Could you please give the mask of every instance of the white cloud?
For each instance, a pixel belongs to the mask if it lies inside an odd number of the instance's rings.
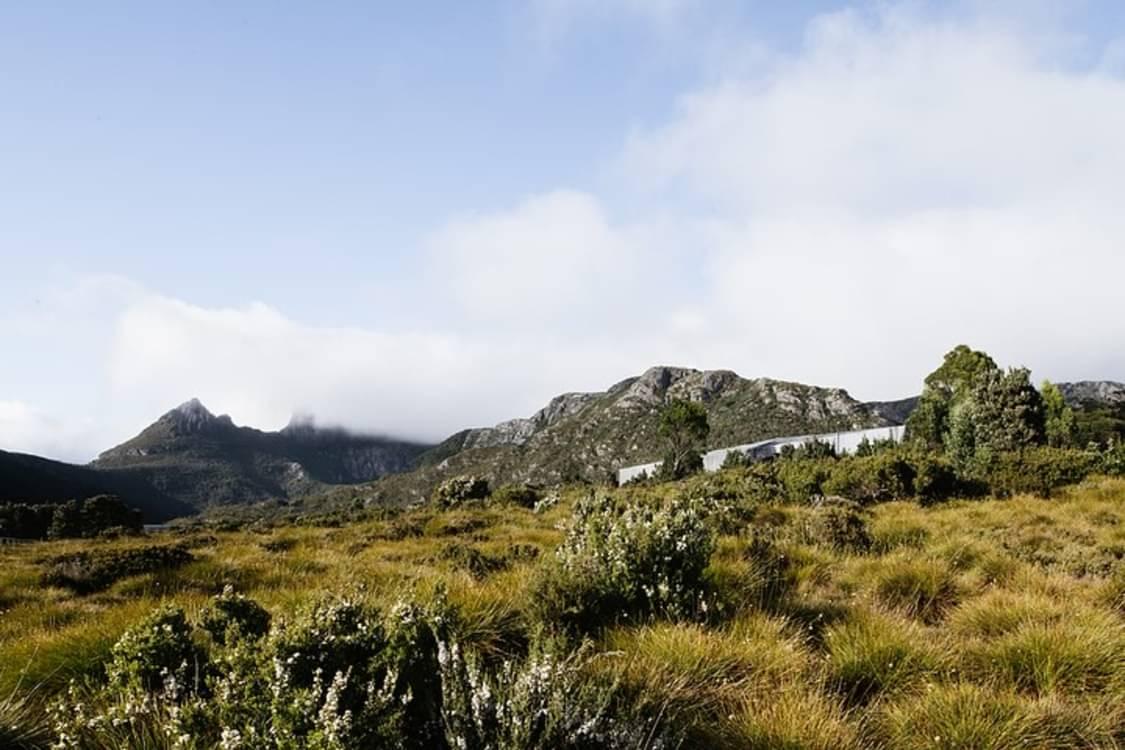
[[[726,82],[686,95],[674,121],[631,137],[622,163],[636,184],[658,184],[678,199],[704,200],[717,209],[720,229],[710,251],[712,328],[757,353],[731,353],[731,365],[814,381],[843,384],[871,397],[909,393],[946,348],[962,340],[990,349],[1003,360],[1033,365],[1040,374],[1058,377],[1123,377],[1125,353],[1117,344],[1125,330],[1116,309],[1115,279],[1125,276],[1119,238],[1125,235],[1125,220],[1114,198],[1125,186],[1125,82],[1098,71],[1063,71],[1034,40],[993,24],[926,20],[900,9],[869,17],[850,12],[823,17],[810,25],[806,46],[795,58],[779,59],[761,75]]]
[[[54,457],[62,460],[83,461],[89,458],[88,449],[91,439],[92,425],[76,414],[74,419],[68,420],[52,416],[28,404],[17,401],[0,401],[0,450]]]
[[[1113,74],[1117,52],[1108,49],[1088,71],[1057,63],[1055,41],[988,19],[937,20],[896,8],[873,15],[835,13],[810,23],[804,48],[685,95],[671,120],[632,134],[623,148],[624,194],[606,197],[573,189],[532,195],[504,210],[456,217],[427,237],[418,276],[398,297],[413,305],[395,319],[426,321],[424,325],[353,328],[308,325],[261,303],[207,308],[120,280],[104,278],[61,289],[25,320],[0,321],[3,336],[36,336],[57,378],[30,397],[18,392],[0,411],[0,445],[72,455],[80,443],[92,456],[190,395],[255,427],[277,428],[295,411],[355,428],[436,439],[455,430],[530,413],[558,391],[600,388],[655,363],[734,368],[746,376],[771,376],[846,387],[863,398],[890,398],[913,393],[944,351],[960,341],[987,349],[1004,363],[1032,365],[1039,377],[1125,379],[1125,331],[1117,301],[1125,267],[1125,214],[1118,205],[1125,177],[1125,82]],[[640,222],[614,214],[615,205],[629,205]],[[82,354],[79,368],[59,367],[74,350]],[[48,371],[42,362],[23,359],[16,366]],[[69,401],[37,394],[80,393]],[[83,427],[71,435],[65,429],[76,418]]]

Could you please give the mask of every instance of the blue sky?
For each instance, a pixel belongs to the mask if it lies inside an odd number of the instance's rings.
[[[84,461],[191,395],[245,423],[277,428],[296,410],[353,427],[436,439],[459,428],[526,414],[558,391],[600,388],[656,362],[710,367],[845,387],[864,399],[910,394],[947,348],[964,340],[1049,378],[1125,378],[1114,274],[1125,270],[1118,244],[1125,147],[1125,6],[1117,2],[793,3],[686,0],[530,0],[492,3],[9,3],[0,8],[0,208],[0,447]]]

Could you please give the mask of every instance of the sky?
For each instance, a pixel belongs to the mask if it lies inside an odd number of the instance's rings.
[[[507,0],[472,2],[51,2],[0,3],[0,448],[83,462],[134,434],[162,413],[193,396],[241,424],[276,430],[297,413],[356,430],[434,441],[460,429],[528,415],[561,391],[599,390],[659,363],[841,387],[864,401],[912,395],[948,349],[963,342],[1050,380],[1125,379],[1125,209],[1125,4],[1116,1],[780,2],[769,0]]]

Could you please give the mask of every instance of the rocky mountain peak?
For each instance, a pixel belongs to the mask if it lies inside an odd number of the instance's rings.
[[[225,415],[217,417],[205,407],[198,398],[193,398],[165,414],[160,421],[171,427],[174,433],[179,435],[192,434],[205,431],[217,426],[233,426],[230,417]]]

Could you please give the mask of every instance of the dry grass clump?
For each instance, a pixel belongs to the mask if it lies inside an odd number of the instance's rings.
[[[943,653],[926,630],[911,621],[873,610],[866,610],[841,623],[828,629],[825,635],[827,682],[829,688],[840,695],[849,705],[863,705],[878,697],[882,697],[901,691],[941,672],[947,665],[947,655]]]
[[[869,746],[862,741],[861,730],[856,714],[847,710],[841,703],[813,689],[791,688],[767,698],[750,699],[733,714],[721,729],[720,736],[715,747],[738,748],[742,750],[860,750]]]
[[[889,607],[901,610],[909,616],[918,618],[927,623],[932,623],[941,619],[947,610],[957,603],[961,595],[957,579],[944,562],[934,559],[898,557],[881,566],[876,576],[875,593],[880,602]]]
[[[1080,703],[1069,703],[1054,697],[1041,700],[1030,700],[1010,691],[993,689],[967,683],[956,683],[949,685],[939,685],[897,703],[884,705],[872,725],[872,733],[885,747],[906,750],[942,748],[971,750],[1011,750],[1015,748],[1035,748],[1039,750],[1110,750],[1120,747],[1119,738],[1125,726],[1121,722],[1121,708]]]
[[[1052,694],[1098,694],[1108,691],[1125,696],[1125,626],[1110,613],[1097,610],[1072,610],[1062,619],[1052,622],[1031,618],[1016,624],[1011,630],[991,639],[967,647],[964,660],[965,671],[982,682],[991,682],[1040,697]]]

